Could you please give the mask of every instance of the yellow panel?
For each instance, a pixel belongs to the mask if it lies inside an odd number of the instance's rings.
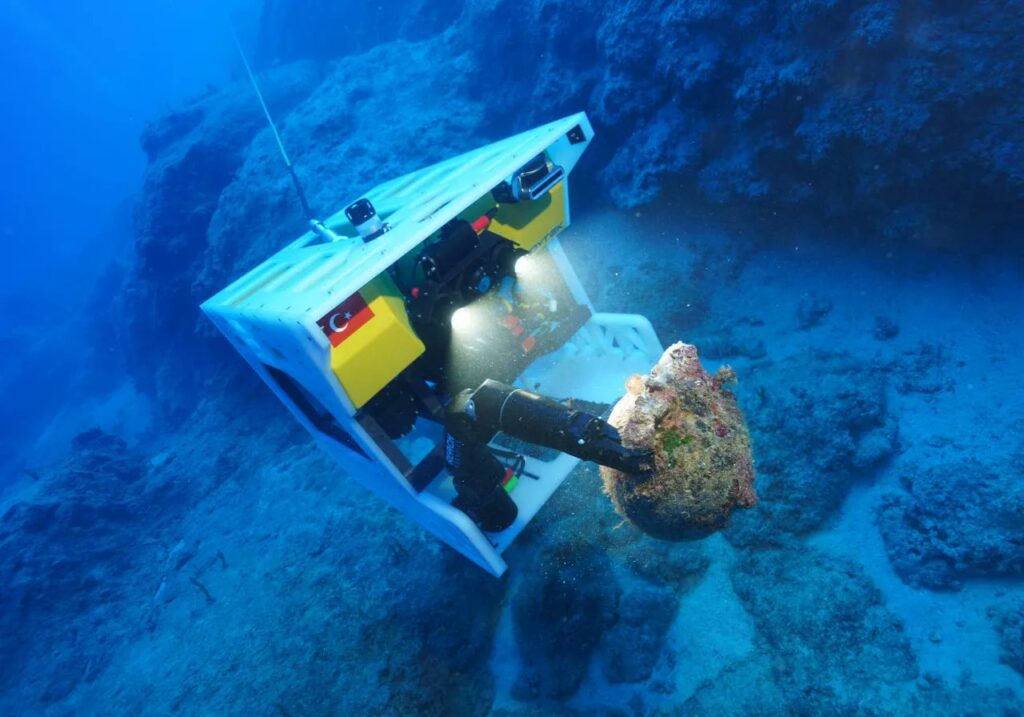
[[[489,227],[489,230],[511,241],[520,248],[528,251],[541,246],[556,235],[564,228],[566,221],[565,181],[557,183],[547,194],[537,200],[506,204],[501,204]]]
[[[409,323],[403,299],[387,274],[382,274],[361,289],[359,293],[374,315],[331,351],[331,367],[354,406],[358,408],[363,405],[423,353],[425,348]]]

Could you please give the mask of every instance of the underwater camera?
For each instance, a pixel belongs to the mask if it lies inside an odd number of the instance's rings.
[[[346,217],[362,238],[364,242],[370,242],[388,231],[390,227],[379,218],[373,204],[367,198],[361,198],[348,206],[344,211]]]
[[[517,171],[511,179],[500,184],[492,191],[497,201],[507,203],[536,200],[546,193],[564,177],[565,173],[564,169],[549,162],[542,153],[533,158]]]

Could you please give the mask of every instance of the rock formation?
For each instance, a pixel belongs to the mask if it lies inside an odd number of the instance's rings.
[[[899,576],[911,585],[935,589],[958,590],[969,577],[1019,577],[1024,575],[1024,489],[1021,485],[1021,476],[1002,466],[987,466],[972,459],[907,471],[901,481],[907,493],[890,493],[882,497],[877,519],[890,561]]]
[[[748,412],[753,440],[761,503],[751,511],[738,515],[725,534],[735,545],[776,544],[792,535],[802,535],[820,526],[841,504],[856,481],[870,481],[898,449],[898,425],[889,408],[886,396],[887,373],[882,365],[863,361],[845,353],[813,351],[760,367],[738,388]]]

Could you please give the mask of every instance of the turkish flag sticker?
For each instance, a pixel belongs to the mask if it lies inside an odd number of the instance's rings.
[[[357,330],[373,318],[374,314],[361,295],[356,293],[346,299],[317,322],[333,347],[337,347]]]

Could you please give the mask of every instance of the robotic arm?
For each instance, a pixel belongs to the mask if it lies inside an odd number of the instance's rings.
[[[498,431],[534,444],[551,448],[631,474],[642,474],[650,470],[653,460],[652,452],[624,447],[616,429],[597,416],[562,404],[544,396],[488,379],[477,388],[462,390],[451,402],[446,413],[446,465],[453,475],[457,494],[455,505],[469,515],[483,530],[493,532],[503,530],[513,523],[518,513],[517,507],[503,487],[506,469],[487,445]]]

